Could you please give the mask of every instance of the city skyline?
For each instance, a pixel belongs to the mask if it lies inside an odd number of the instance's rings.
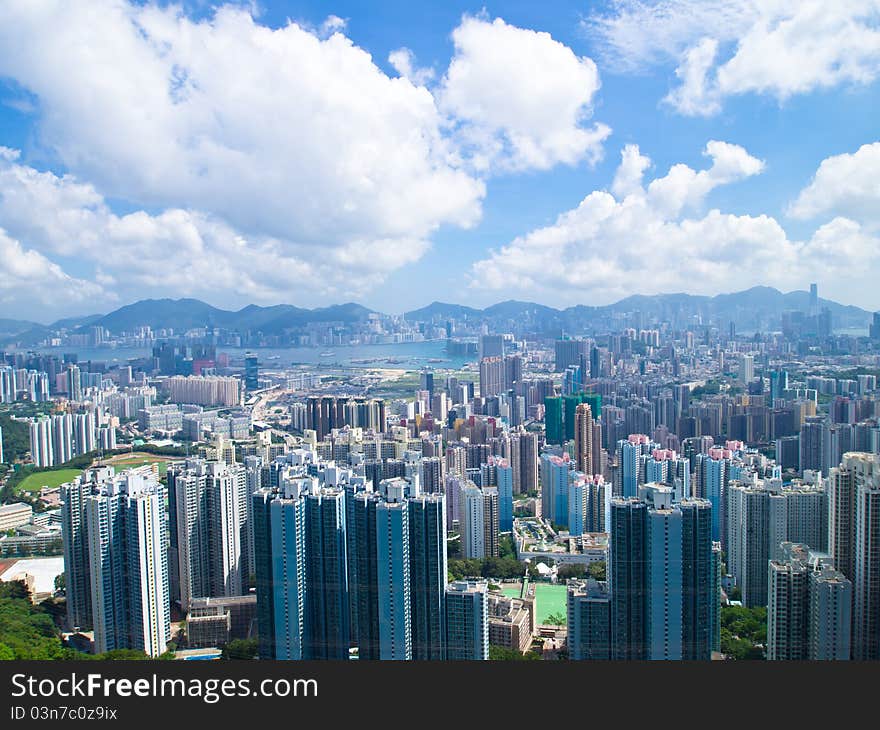
[[[377,311],[400,312],[436,299],[480,306],[513,298],[552,305],[607,304],[630,295],[679,292],[707,295],[763,284],[788,291],[814,280],[827,297],[878,310],[878,176],[880,148],[873,112],[879,100],[876,2],[835,6],[677,0],[555,4],[550,8],[520,2],[419,4],[385,3],[367,13],[354,1],[173,6],[101,0],[95,4],[9,3],[0,12],[0,305],[5,318],[46,320],[110,310],[136,298],[193,296],[224,307],[285,302],[310,308],[353,299]]]

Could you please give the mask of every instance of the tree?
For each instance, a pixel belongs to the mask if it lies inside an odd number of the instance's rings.
[[[524,654],[514,649],[497,645],[490,644],[489,649],[489,657],[490,661],[511,661],[538,660],[541,658],[536,652],[529,651]]]
[[[561,626],[566,625],[567,619],[565,615],[560,612],[556,612],[549,615],[546,620],[544,624],[550,625],[554,625]]]
[[[258,648],[258,643],[256,639],[233,639],[222,648],[222,658],[236,660],[249,659],[253,659],[257,656]]]
[[[563,580],[571,578],[582,578],[585,574],[585,567],[581,564],[573,563],[571,564],[563,564],[558,569],[557,576],[559,580]]]
[[[606,581],[606,573],[607,567],[605,561],[594,561],[588,565],[587,571],[590,577],[598,581]]]

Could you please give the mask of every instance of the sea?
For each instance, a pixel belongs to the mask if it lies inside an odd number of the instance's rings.
[[[261,369],[279,369],[302,366],[316,366],[343,368],[386,369],[414,370],[426,367],[437,369],[460,369],[470,362],[475,362],[474,358],[447,355],[445,339],[408,343],[309,347],[263,348],[242,348],[217,346],[217,352],[228,354],[232,365],[242,364],[245,353],[256,353]],[[105,346],[101,347],[35,347],[28,350],[59,356],[69,353],[75,353],[79,362],[95,361],[109,364],[123,364],[131,360],[151,356],[151,348]]]

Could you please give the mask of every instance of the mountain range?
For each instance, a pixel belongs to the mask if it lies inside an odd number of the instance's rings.
[[[762,331],[779,329],[783,312],[808,311],[810,294],[806,291],[781,292],[775,288],[758,286],[744,291],[708,297],[683,293],[631,296],[614,303],[600,306],[578,305],[561,309],[531,302],[508,300],[481,309],[453,303],[435,302],[404,314],[406,321],[442,324],[449,320],[480,322],[506,328],[514,324],[521,328],[549,331],[557,330],[575,332],[591,325],[598,326],[619,319],[621,314],[640,312],[646,325],[656,317],[707,322],[734,322],[739,329]],[[316,323],[349,324],[365,320],[374,311],[354,302],[312,309],[283,304],[271,306],[249,305],[237,311],[220,309],[197,299],[145,299],[124,306],[109,313],[63,319],[48,325],[27,321],[0,319],[0,341],[32,344],[57,331],[86,332],[89,327],[99,325],[114,333],[133,330],[141,326],[148,326],[155,330],[172,328],[176,330],[215,326],[244,333],[253,332],[274,335]],[[819,307],[830,309],[835,328],[865,328],[873,314],[861,308],[819,298]]]

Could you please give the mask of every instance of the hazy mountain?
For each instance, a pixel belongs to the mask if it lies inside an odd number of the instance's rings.
[[[347,323],[365,319],[372,311],[354,303],[343,304],[311,310],[288,305],[277,305],[265,307],[249,305],[237,311],[223,310],[196,299],[147,299],[120,308],[102,317],[92,324],[103,325],[112,332],[130,331],[140,326],[149,326],[153,329],[172,328],[178,331],[193,328],[214,326],[241,331],[261,331],[267,334],[282,333],[286,328],[298,327],[311,322],[328,322],[335,321]]]
[[[609,305],[595,306],[582,304],[560,309],[532,302],[509,300],[481,309],[458,304],[435,301],[425,307],[405,313],[406,320],[441,324],[448,320],[484,322],[502,331],[565,332],[573,333],[593,327],[601,330],[621,324],[620,314],[639,312],[645,325],[656,319],[681,322],[715,322],[722,326],[732,321],[740,331],[772,331],[780,329],[783,312],[789,311],[807,312],[810,294],[806,291],[781,292],[773,287],[758,286],[744,291],[717,295],[712,297],[679,293],[652,295],[633,295]],[[107,314],[62,319],[50,325],[0,318],[0,341],[34,344],[58,329],[87,331],[88,326],[102,325],[113,333],[131,331],[140,326],[149,326],[154,330],[172,328],[176,331],[213,326],[240,332],[261,332],[266,335],[276,335],[312,323],[351,323],[364,320],[374,311],[353,302],[314,309],[307,309],[285,304],[270,306],[249,305],[237,311],[223,310],[196,299],[148,299],[132,303]],[[857,307],[819,298],[819,307],[831,310],[834,328],[865,328],[871,320],[872,313]]]
[[[5,336],[14,335],[42,326],[37,323],[23,320],[17,320],[0,318],[0,336]]]
[[[482,318],[484,315],[484,310],[474,308],[462,305],[435,301],[428,305],[419,309],[404,313],[404,316],[407,321],[438,321],[452,319],[463,320],[471,318]]]
[[[763,331],[780,329],[783,312],[792,310],[806,312],[809,307],[809,291],[782,292],[772,287],[757,286],[744,291],[710,296],[676,293],[652,295],[632,295],[611,304],[598,306],[580,305],[559,309],[535,303],[511,300],[480,309],[445,303],[435,302],[424,308],[406,313],[406,319],[413,321],[437,321],[451,318],[488,320],[500,326],[511,321],[543,331],[576,331],[620,314],[640,312],[646,324],[654,318],[697,318],[701,321],[735,322],[738,328]],[[827,307],[831,312],[835,328],[856,328],[868,326],[872,313],[857,307],[819,298],[819,308]]]

